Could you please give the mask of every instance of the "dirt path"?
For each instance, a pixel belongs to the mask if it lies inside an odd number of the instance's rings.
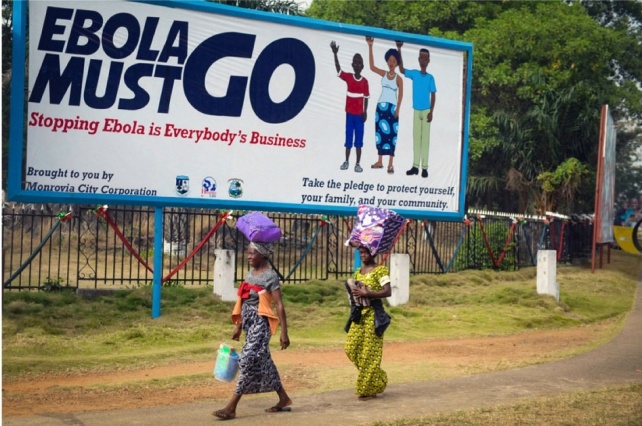
[[[213,361],[177,363],[143,370],[125,371],[97,374],[43,376],[31,380],[3,382],[3,417],[33,415],[45,413],[68,413],[180,404],[229,397],[234,386],[211,379],[196,385],[167,389],[144,385],[155,381],[174,377],[198,375],[212,372]],[[394,368],[399,365],[438,369],[437,377],[455,377],[475,372],[509,368],[523,365],[536,357],[556,358],[564,353],[586,345],[598,338],[605,332],[607,326],[591,326],[563,330],[539,331],[509,336],[444,340],[415,343],[402,343],[386,342],[384,350],[384,368]],[[311,376],[310,371],[351,365],[342,350],[288,350],[274,352],[274,358],[279,369],[285,371],[283,380],[289,392],[294,395],[298,392],[316,392],[325,383]]]
[[[414,418],[436,413],[516,402],[524,398],[642,382],[642,284],[640,280],[634,307],[620,333],[608,343],[581,355],[557,361],[562,354],[604,337],[605,326],[582,327],[556,331],[538,331],[511,336],[434,341],[410,344],[387,342],[384,347],[384,369],[394,373],[386,391],[377,398],[366,402],[358,401],[350,384],[325,391],[325,376],[315,375],[315,371],[336,372],[335,377],[342,377],[351,368],[341,350],[311,351],[298,350],[276,351],[273,356],[282,373],[283,381],[295,403],[290,413],[267,414],[262,410],[275,402],[273,394],[244,397],[239,405],[234,425],[325,426],[348,426],[383,420]],[[178,424],[195,425],[218,423],[210,414],[213,409],[222,407],[235,386],[208,378],[198,385],[166,388],[151,383],[170,377],[210,373],[214,362],[169,365],[145,370],[90,375],[42,377],[24,381],[3,383],[3,426],[89,425],[94,426],[135,425],[174,426]],[[530,363],[534,357],[554,362],[517,368]],[[394,382],[394,378],[404,374],[412,380]],[[426,371],[440,373],[432,378],[424,375]]]

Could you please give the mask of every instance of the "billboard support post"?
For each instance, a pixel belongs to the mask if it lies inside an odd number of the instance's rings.
[[[161,314],[161,293],[163,269],[163,209],[160,207],[156,207],[154,224],[155,228],[154,235],[154,269],[152,291],[152,318],[158,318]]]

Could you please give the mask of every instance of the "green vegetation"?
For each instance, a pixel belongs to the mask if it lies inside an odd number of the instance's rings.
[[[513,269],[516,262],[514,248],[515,244],[512,239],[507,244],[508,236],[512,237],[511,230],[511,226],[499,221],[488,223],[483,229],[475,227],[471,232],[467,233],[463,243],[463,247],[470,247],[470,250],[460,250],[454,262],[454,266],[455,270],[463,270],[472,267],[483,269],[489,269],[508,270]],[[485,241],[488,241],[492,251],[495,261],[499,264],[495,265],[490,255]]]
[[[191,289],[175,285],[162,288],[162,316],[151,319],[151,287],[119,291],[89,300],[81,298],[63,286],[55,291],[25,292],[5,292],[3,300],[3,379],[8,383],[55,375],[87,375],[170,366],[177,362],[211,363],[219,342],[228,340],[232,329],[230,318],[232,303],[222,302],[212,295],[212,288]],[[641,270],[640,257],[614,251],[611,264],[593,274],[587,266],[558,267],[557,277],[561,287],[560,302],[536,294],[536,269],[530,268],[509,272],[488,270],[439,275],[412,276],[409,304],[387,308],[394,320],[386,336],[386,343],[424,342],[440,339],[509,335],[537,330],[558,330],[568,328],[594,329],[589,340],[557,351],[488,363],[452,364],[413,361],[411,369],[406,362],[388,362],[386,368],[395,383],[442,379],[552,361],[581,353],[604,343],[617,333],[632,304]],[[514,405],[485,408],[386,423],[375,423],[376,426],[487,424],[639,424],[642,418],[642,384],[607,389],[528,399]],[[341,350],[345,340],[343,329],[347,315],[347,298],[341,281],[309,281],[304,284],[286,285],[283,289],[293,345],[289,351],[311,352]],[[136,395],[142,392],[161,392],[206,386],[212,382],[211,374],[199,369],[192,374],[117,382],[96,383],[85,388],[86,392],[100,392],[107,397],[126,391]],[[351,388],[355,370],[347,363],[331,368],[324,364],[307,368],[303,376],[296,364],[286,363],[279,366],[281,374],[297,382],[299,394]]]
[[[128,369],[140,368],[174,360],[178,357],[184,361],[209,359],[215,347],[231,334],[230,314],[233,303],[219,301],[212,293],[212,288],[190,289],[177,285],[162,288],[161,318],[151,319],[151,287],[118,291],[88,301],[67,290],[48,292],[5,292],[3,303],[3,376],[9,378],[46,372]],[[387,341],[407,342],[444,338],[513,334],[536,329],[552,329],[607,322],[615,329],[631,306],[639,269],[639,257],[618,253],[614,257],[617,267],[611,265],[592,274],[587,267],[560,267],[557,274],[561,289],[560,302],[536,293],[536,268],[528,268],[513,272],[469,271],[455,274],[412,276],[410,303],[388,309],[394,320],[387,334]],[[343,329],[347,316],[347,299],[342,281],[310,281],[303,284],[285,285],[283,289],[293,349],[322,348],[341,348],[345,337]]]
[[[615,194],[630,197],[641,192],[642,170],[635,152],[642,142],[642,54],[642,3],[633,1],[494,1],[482,2],[460,1],[362,1],[314,0],[306,12],[307,17],[469,42],[474,45],[469,156],[470,160],[467,195],[470,206],[521,212],[554,211],[565,213],[589,212],[593,210],[597,151],[601,107],[608,103],[617,125],[617,176]],[[438,66],[438,62],[431,62],[428,71]],[[441,120],[437,109],[435,120]]]
[[[491,424],[495,426],[522,425],[544,425],[548,426],[561,425],[637,425],[642,424],[642,384],[638,383],[630,386],[614,387],[596,391],[542,397],[531,399],[526,403],[470,410],[413,419],[389,422],[375,422],[371,426],[429,426],[434,425],[447,426],[452,425],[485,426]]]

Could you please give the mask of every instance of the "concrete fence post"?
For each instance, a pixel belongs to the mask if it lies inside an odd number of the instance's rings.
[[[388,299],[390,306],[396,306],[404,304],[409,301],[409,281],[410,269],[409,254],[391,254],[390,259],[390,274],[392,290],[392,294]]]
[[[236,266],[236,261],[235,252],[231,250],[215,249],[215,257],[213,285],[213,292],[217,295],[224,301],[236,301],[237,297],[237,291],[234,285],[234,281]]]
[[[556,280],[556,263],[557,259],[555,250],[539,250],[537,256],[537,294],[544,294],[553,296],[558,303],[559,301],[559,285]]]

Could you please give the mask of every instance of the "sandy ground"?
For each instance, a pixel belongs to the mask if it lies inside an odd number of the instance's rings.
[[[94,374],[47,375],[19,381],[3,380],[2,419],[14,416],[27,416],[128,409],[182,404],[225,399],[231,395],[234,385],[211,379],[197,384],[166,389],[161,386],[145,386],[160,380],[174,377],[211,374],[214,361],[174,363],[144,370],[122,371]],[[433,370],[434,378],[459,377],[475,373],[512,368],[529,364],[534,358],[556,359],[564,354],[589,344],[603,335],[607,327],[598,325],[561,330],[532,332],[509,336],[440,340],[415,343],[385,342],[383,369],[411,368],[418,371]],[[322,378],[310,372],[351,366],[342,350],[289,350],[273,351],[273,357],[282,375],[283,383],[294,400],[299,393],[309,394],[322,391],[327,385]],[[421,376],[405,379],[406,383],[423,380]],[[391,383],[396,383],[392,376]]]
[[[437,413],[515,403],[528,398],[642,382],[642,281],[638,281],[637,296],[633,307],[618,335],[605,341],[609,326],[597,325],[550,331],[535,331],[509,336],[440,340],[412,343],[385,342],[383,366],[389,373],[389,384],[384,393],[367,402],[358,401],[352,387],[356,374],[342,350],[298,350],[274,351],[273,355],[285,386],[294,402],[291,413],[266,414],[263,409],[275,403],[275,394],[248,396],[238,406],[235,425],[262,426],[351,426],[381,420],[410,419]],[[203,362],[175,363],[142,370],[32,377],[18,381],[3,381],[2,426],[85,426],[141,425],[145,426],[208,425],[221,421],[211,416],[213,410],[222,407],[233,392],[234,384],[219,382],[212,377],[213,360]],[[196,375],[202,378],[194,385],[163,387],[163,379]],[[329,384],[329,376],[337,381]]]

